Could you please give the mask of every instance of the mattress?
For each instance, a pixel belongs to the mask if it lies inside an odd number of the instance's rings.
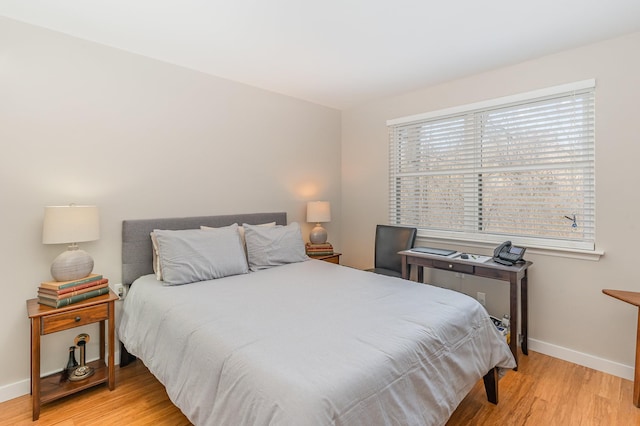
[[[315,260],[310,260],[251,273],[179,286],[165,286],[152,275],[141,276],[132,286],[124,302],[118,335],[130,353],[140,358],[165,387],[170,398],[195,425],[443,425],[475,383],[493,367],[513,368],[515,364],[509,348],[497,331],[483,307],[472,298],[457,292]]]

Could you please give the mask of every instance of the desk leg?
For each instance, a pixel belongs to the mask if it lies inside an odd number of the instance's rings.
[[[403,280],[404,279],[410,279],[410,271],[409,266],[407,260],[407,256],[402,256],[401,271]]]
[[[633,403],[635,406],[640,408],[640,306],[638,310],[637,338],[636,339],[636,348],[635,365],[634,380]]]
[[[510,342],[509,346],[516,362],[516,366],[514,369],[516,372],[518,368],[518,340],[517,336],[518,330],[518,306],[517,302],[518,298],[518,291],[517,293],[518,286],[518,282],[516,274],[511,274],[510,283],[510,321],[511,333]]]
[[[522,342],[521,347],[524,355],[528,355],[528,279],[527,272],[525,269],[524,275],[521,281],[521,324]]]

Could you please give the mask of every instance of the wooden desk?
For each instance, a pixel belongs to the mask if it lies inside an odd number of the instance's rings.
[[[412,265],[418,266],[417,277],[418,282],[424,282],[424,267],[444,270],[510,282],[510,320],[511,330],[510,348],[517,365],[518,363],[517,337],[518,329],[518,284],[522,293],[520,299],[521,323],[520,330],[522,337],[522,342],[521,346],[523,354],[528,355],[527,339],[528,325],[528,276],[527,271],[533,262],[526,261],[525,263],[512,266],[506,266],[496,263],[491,260],[481,263],[463,259],[415,252],[408,250],[399,252],[402,258],[402,278],[410,279]]]
[[[633,305],[639,308],[637,331],[636,344],[635,366],[634,375],[634,380],[633,403],[636,407],[640,407],[640,331],[640,292],[623,291],[619,290],[603,289],[602,292],[612,297]]]

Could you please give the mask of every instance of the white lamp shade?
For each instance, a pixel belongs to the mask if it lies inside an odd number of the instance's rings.
[[[329,222],[331,221],[330,202],[326,201],[311,201],[307,203],[307,222],[320,223]]]
[[[74,243],[97,240],[100,236],[99,225],[99,215],[97,206],[83,206],[72,205],[68,206],[49,206],[45,207],[45,211],[42,240],[43,244],[57,244]]]

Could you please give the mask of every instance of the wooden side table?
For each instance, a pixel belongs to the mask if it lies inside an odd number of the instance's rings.
[[[332,263],[338,264],[340,263],[339,258],[340,260],[341,253],[334,253],[330,255],[312,256],[308,256],[313,259],[321,260]]]
[[[639,308],[638,318],[636,344],[635,364],[634,375],[634,380],[633,403],[635,406],[640,408],[640,292],[627,291],[607,289],[603,289],[602,292],[612,297],[633,305]]]
[[[119,298],[112,290],[110,293],[60,308],[54,308],[39,304],[37,299],[31,299],[26,301],[28,314],[31,321],[31,379],[32,411],[33,421],[38,420],[41,404],[47,403],[102,383],[107,383],[110,390],[115,389],[115,366],[114,362],[115,344],[115,301]],[[58,373],[45,377],[40,377],[41,350],[40,341],[41,335],[52,333],[96,322],[100,322],[100,359],[86,364],[94,369],[94,375],[80,381],[61,380],[62,373]],[[108,321],[108,359],[105,361],[105,321]]]

